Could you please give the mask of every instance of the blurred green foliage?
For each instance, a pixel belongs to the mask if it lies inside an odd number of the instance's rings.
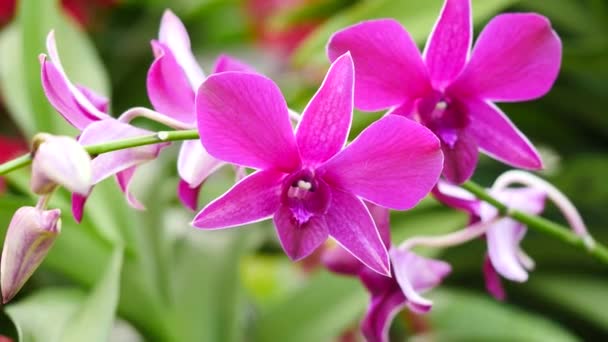
[[[63,232],[45,263],[18,298],[4,310],[14,320],[0,319],[0,334],[16,336],[17,331],[24,341],[107,340],[114,314],[130,323],[146,341],[328,341],[354,330],[369,300],[363,288],[355,279],[343,278],[290,263],[282,253],[269,223],[223,232],[198,232],[188,226],[193,214],[180,207],[175,198],[175,148],[137,174],[138,194],[149,210],[135,213],[125,202],[112,180],[97,186],[87,205],[84,222],[78,226],[69,215],[69,194],[60,191],[51,204],[63,210]],[[324,48],[331,32],[361,20],[388,16],[400,20],[422,47],[439,11],[442,0],[321,0],[278,12],[267,17],[270,26],[282,30],[309,20],[321,23],[290,56],[272,54],[257,29],[249,0],[188,0],[124,0],[85,32],[64,15],[53,1],[21,0],[18,17],[0,32],[0,92],[3,102],[2,133],[30,137],[38,131],[75,134],[49,106],[40,88],[38,54],[45,52],[44,40],[49,29],[55,28],[61,56],[70,78],[112,97],[112,112],[117,114],[134,105],[149,105],[145,89],[145,75],[152,58],[149,40],[155,39],[162,10],[169,7],[183,19],[191,35],[193,48],[207,73],[218,53],[228,51],[279,82],[292,108],[301,109],[315,91],[328,65]],[[606,207],[608,203],[608,114],[608,3],[603,0],[473,0],[476,33],[498,11],[536,11],[549,17],[563,40],[564,53],[562,71],[554,88],[547,96],[534,102],[500,105],[524,133],[546,153],[549,168],[543,175],[566,193],[579,208],[598,241],[608,242]],[[454,272],[442,289],[430,294],[436,305],[431,315],[420,317],[430,330],[419,332],[402,322],[412,320],[408,314],[398,317],[390,333],[397,340],[416,333],[439,340],[571,341],[576,340],[601,340],[608,336],[608,323],[603,309],[608,305],[608,271],[584,255],[544,236],[529,234],[523,245],[538,265],[527,284],[507,284],[508,300],[500,304],[484,291],[481,267],[485,249],[482,240],[446,251],[423,250],[451,262]],[[467,218],[428,199],[413,211],[392,215],[394,241],[418,234],[438,234],[463,227]],[[5,230],[15,208],[36,201],[28,191],[26,171],[10,175],[11,193],[0,197],[0,228]],[[201,203],[206,203],[227,189],[235,178],[229,169],[207,181]],[[486,186],[507,167],[483,157],[475,178]],[[354,135],[379,115],[355,113]],[[563,220],[549,207],[548,217]]]

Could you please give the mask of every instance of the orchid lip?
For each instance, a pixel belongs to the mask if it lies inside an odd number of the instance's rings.
[[[291,211],[295,220],[300,224],[304,224],[310,220],[313,216],[325,214],[329,205],[330,195],[329,188],[321,178],[315,174],[315,171],[310,169],[301,169],[291,174],[284,180],[281,199],[282,203],[288,207]]]

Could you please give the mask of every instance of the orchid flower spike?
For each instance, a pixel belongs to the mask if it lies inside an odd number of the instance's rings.
[[[63,186],[71,192],[83,195],[87,195],[92,185],[92,180],[91,159],[89,155],[79,143],[74,139],[70,137],[60,136],[54,136],[47,134],[40,134],[34,137],[34,146],[32,168],[31,187],[33,192],[40,195],[46,195],[53,191],[57,185]]]
[[[368,341],[389,342],[388,332],[394,316],[406,306],[415,313],[427,313],[431,308],[433,302],[421,296],[422,293],[436,287],[451,271],[450,265],[442,261],[422,257],[410,252],[391,247],[388,209],[366,203],[369,210],[380,232],[384,244],[390,251],[390,257],[392,268],[391,278],[371,271],[360,262],[343,249],[337,246],[326,248],[322,255],[322,261],[329,270],[339,274],[358,277],[369,291],[371,296],[371,301],[366,314],[361,324],[362,333]]]
[[[528,279],[528,271],[533,269],[534,263],[521,248],[520,244],[524,237],[527,230],[525,225],[508,217],[502,217],[496,208],[489,204],[479,200],[467,191],[444,182],[439,182],[433,193],[437,199],[448,206],[467,211],[470,216],[471,227],[463,229],[461,233],[452,234],[452,238],[444,239],[442,245],[453,245],[453,242],[463,243],[473,238],[485,235],[487,243],[488,252],[484,267],[484,273],[486,280],[486,286],[490,293],[499,299],[504,299],[505,295],[498,274],[512,281],[523,282]],[[543,211],[547,194],[543,191],[533,187],[525,187],[523,188],[512,188],[490,189],[491,195],[511,209],[515,209],[537,215]]]
[[[471,53],[472,33],[471,0],[446,0],[440,15],[421,55],[414,41],[400,23],[392,19],[369,20],[349,27],[337,32],[330,39],[326,50],[331,61],[335,60],[345,52],[350,50],[356,67],[355,107],[365,111],[389,110],[393,113],[418,121],[429,128],[439,137],[445,158],[443,174],[451,183],[462,183],[470,178],[477,164],[479,149],[494,158],[515,167],[529,169],[541,169],[542,164],[539,154],[529,141],[494,103],[524,101],[537,98],[548,92],[557,77],[561,61],[561,42],[547,18],[533,13],[514,13],[498,15],[484,27]]]
[[[438,179],[442,163],[442,156],[437,138],[423,126],[399,116],[388,116],[370,125],[349,145],[345,146],[352,118],[354,74],[352,60],[348,52],[336,60],[331,66],[320,88],[305,109],[295,133],[290,123],[287,105],[278,87],[269,79],[257,74],[228,72],[212,75],[199,87],[196,103],[200,136],[203,145],[214,158],[258,170],[239,182],[222,196],[209,204],[194,218],[193,226],[204,229],[215,229],[238,226],[272,217],[283,249],[292,260],[299,260],[309,255],[330,236],[367,266],[380,274],[390,275],[389,257],[363,199],[385,207],[403,210],[413,207],[429,192]]]
[[[4,242],[0,264],[0,284],[2,292],[2,302],[6,303],[14,297],[38,267],[45,257],[52,246],[61,229],[60,209],[46,210],[36,207],[22,207],[16,211],[9,225]]]
[[[171,10],[166,10],[162,17],[158,40],[152,40],[152,46],[155,58],[148,72],[147,81],[147,88],[148,96],[155,109],[179,123],[182,129],[196,129],[196,118],[194,102],[197,89],[205,79],[205,75],[192,52],[189,37],[185,27],[178,17]],[[204,180],[226,163],[212,157],[203,147],[199,141],[184,141],[178,155],[178,172],[181,179],[178,189],[179,198],[185,206],[193,210],[197,208],[199,190]],[[211,73],[230,71],[254,72],[254,69],[242,62],[226,55],[221,55],[217,60]]]
[[[132,126],[127,123],[115,119],[108,115],[108,100],[89,89],[72,83],[66,74],[60,60],[53,30],[47,36],[47,49],[50,56],[40,55],[42,85],[47,98],[56,110],[62,115],[64,119],[81,132],[77,142],[82,146],[101,143],[118,139],[148,135],[152,132]],[[92,184],[96,184],[109,177],[115,175],[120,188],[125,194],[130,205],[139,209],[143,209],[142,205],[136,200],[129,190],[130,181],[138,165],[156,158],[160,152],[169,143],[161,143],[154,145],[143,146],[102,154],[91,161]],[[72,207],[73,215],[78,222],[82,219],[83,209],[88,193],[82,194],[80,190],[73,193]],[[126,112],[143,111],[147,113],[152,111],[137,108]]]

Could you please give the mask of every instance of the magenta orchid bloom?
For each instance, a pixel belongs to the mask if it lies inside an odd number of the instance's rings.
[[[287,105],[279,89],[271,80],[256,74],[233,72],[211,75],[200,87],[196,102],[199,130],[202,143],[209,153],[218,159],[259,170],[242,180],[222,196],[209,204],[194,218],[193,226],[204,229],[215,229],[237,226],[273,217],[279,239],[287,255],[294,260],[299,260],[309,255],[330,236],[370,268],[382,274],[390,274],[387,250],[381,241],[374,223],[362,199],[387,207],[402,210],[410,208],[422,199],[436,182],[441,170],[442,156],[438,141],[430,131],[413,121],[397,116],[384,117],[367,128],[351,144],[345,146],[352,118],[354,74],[352,60],[349,54],[345,54],[332,64],[322,85],[305,109],[295,133],[290,124]]]
[[[185,27],[178,17],[167,9],[162,18],[159,33],[159,39],[152,42],[153,51],[156,58],[149,70],[147,80],[148,96],[155,109],[177,121],[182,129],[196,129],[196,117],[194,104],[196,91],[205,78],[204,72],[198,64],[191,50],[190,40]],[[196,211],[199,190],[204,180],[211,174],[226,163],[210,156],[199,141],[184,141],[182,145],[178,159],[178,172],[181,179],[178,189],[179,198],[186,207]],[[251,67],[227,55],[221,55],[216,62],[213,73],[228,71],[237,71],[254,72]]]
[[[471,54],[472,29],[470,0],[447,0],[422,55],[406,30],[397,21],[390,19],[370,20],[344,29],[332,35],[327,48],[329,58],[333,61],[345,52],[351,51],[356,68],[355,107],[365,111],[391,109],[391,113],[402,115],[415,120],[430,128],[440,138],[445,158],[443,174],[450,182],[461,183],[469,179],[473,173],[478,160],[478,149],[496,159],[518,168],[533,169],[543,168],[540,156],[528,140],[493,102],[513,102],[535,99],[545,94],[551,87],[557,76],[561,61],[561,43],[547,18],[533,13],[501,14],[491,20],[481,33]]]
[[[54,33],[50,32],[47,38],[48,59],[43,53],[40,57],[42,85],[48,100],[59,113],[73,126],[82,132],[77,141],[83,145],[95,144],[118,139],[152,134],[152,132],[138,128],[116,119],[108,115],[108,100],[85,87],[74,85],[68,78],[60,61],[55,42]],[[103,154],[92,160],[92,184],[96,184],[109,177],[115,175],[121,189],[125,194],[130,205],[139,209],[144,208],[129,191],[129,184],[137,165],[156,158],[160,151],[169,144],[160,144],[137,147]],[[74,193],[72,200],[72,211],[76,220],[81,222],[84,206],[87,196]]]
[[[505,293],[500,281],[499,275],[512,281],[523,282],[528,279],[528,270],[533,269],[533,261],[520,249],[520,243],[524,237],[527,229],[523,224],[510,218],[506,217],[496,220],[499,216],[499,212],[491,205],[477,199],[464,189],[453,186],[443,182],[439,182],[433,193],[438,200],[447,205],[470,213],[470,223],[486,222],[490,223],[485,234],[487,242],[488,254],[484,262],[483,269],[488,291],[498,299],[505,299]],[[497,191],[491,191],[492,196],[511,208],[537,215],[543,211],[547,193],[534,188],[514,188]]]
[[[425,258],[408,251],[391,248],[388,210],[368,203],[368,208],[378,228],[384,244],[390,251],[390,259],[392,266],[393,277],[388,277],[372,272],[361,263],[341,248],[336,247],[325,250],[322,256],[322,261],[329,270],[340,274],[358,277],[371,294],[371,303],[361,325],[362,333],[369,342],[380,342],[389,341],[388,332],[394,316],[405,307],[417,313],[427,313],[431,308],[433,303],[419,294],[437,286],[451,271],[450,265],[442,261]]]

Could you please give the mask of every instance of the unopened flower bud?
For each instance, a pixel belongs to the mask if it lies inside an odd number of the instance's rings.
[[[33,192],[41,195],[48,194],[58,185],[64,186],[69,191],[83,195],[87,195],[91,186],[92,181],[91,158],[81,145],[73,138],[62,136],[55,136],[44,134],[36,137],[34,143],[34,157],[32,165],[32,170],[31,187]]]
[[[0,281],[3,303],[7,302],[13,298],[37,268],[44,259],[61,230],[60,209],[44,210],[33,207],[22,207],[15,212],[7,231],[0,263]]]

